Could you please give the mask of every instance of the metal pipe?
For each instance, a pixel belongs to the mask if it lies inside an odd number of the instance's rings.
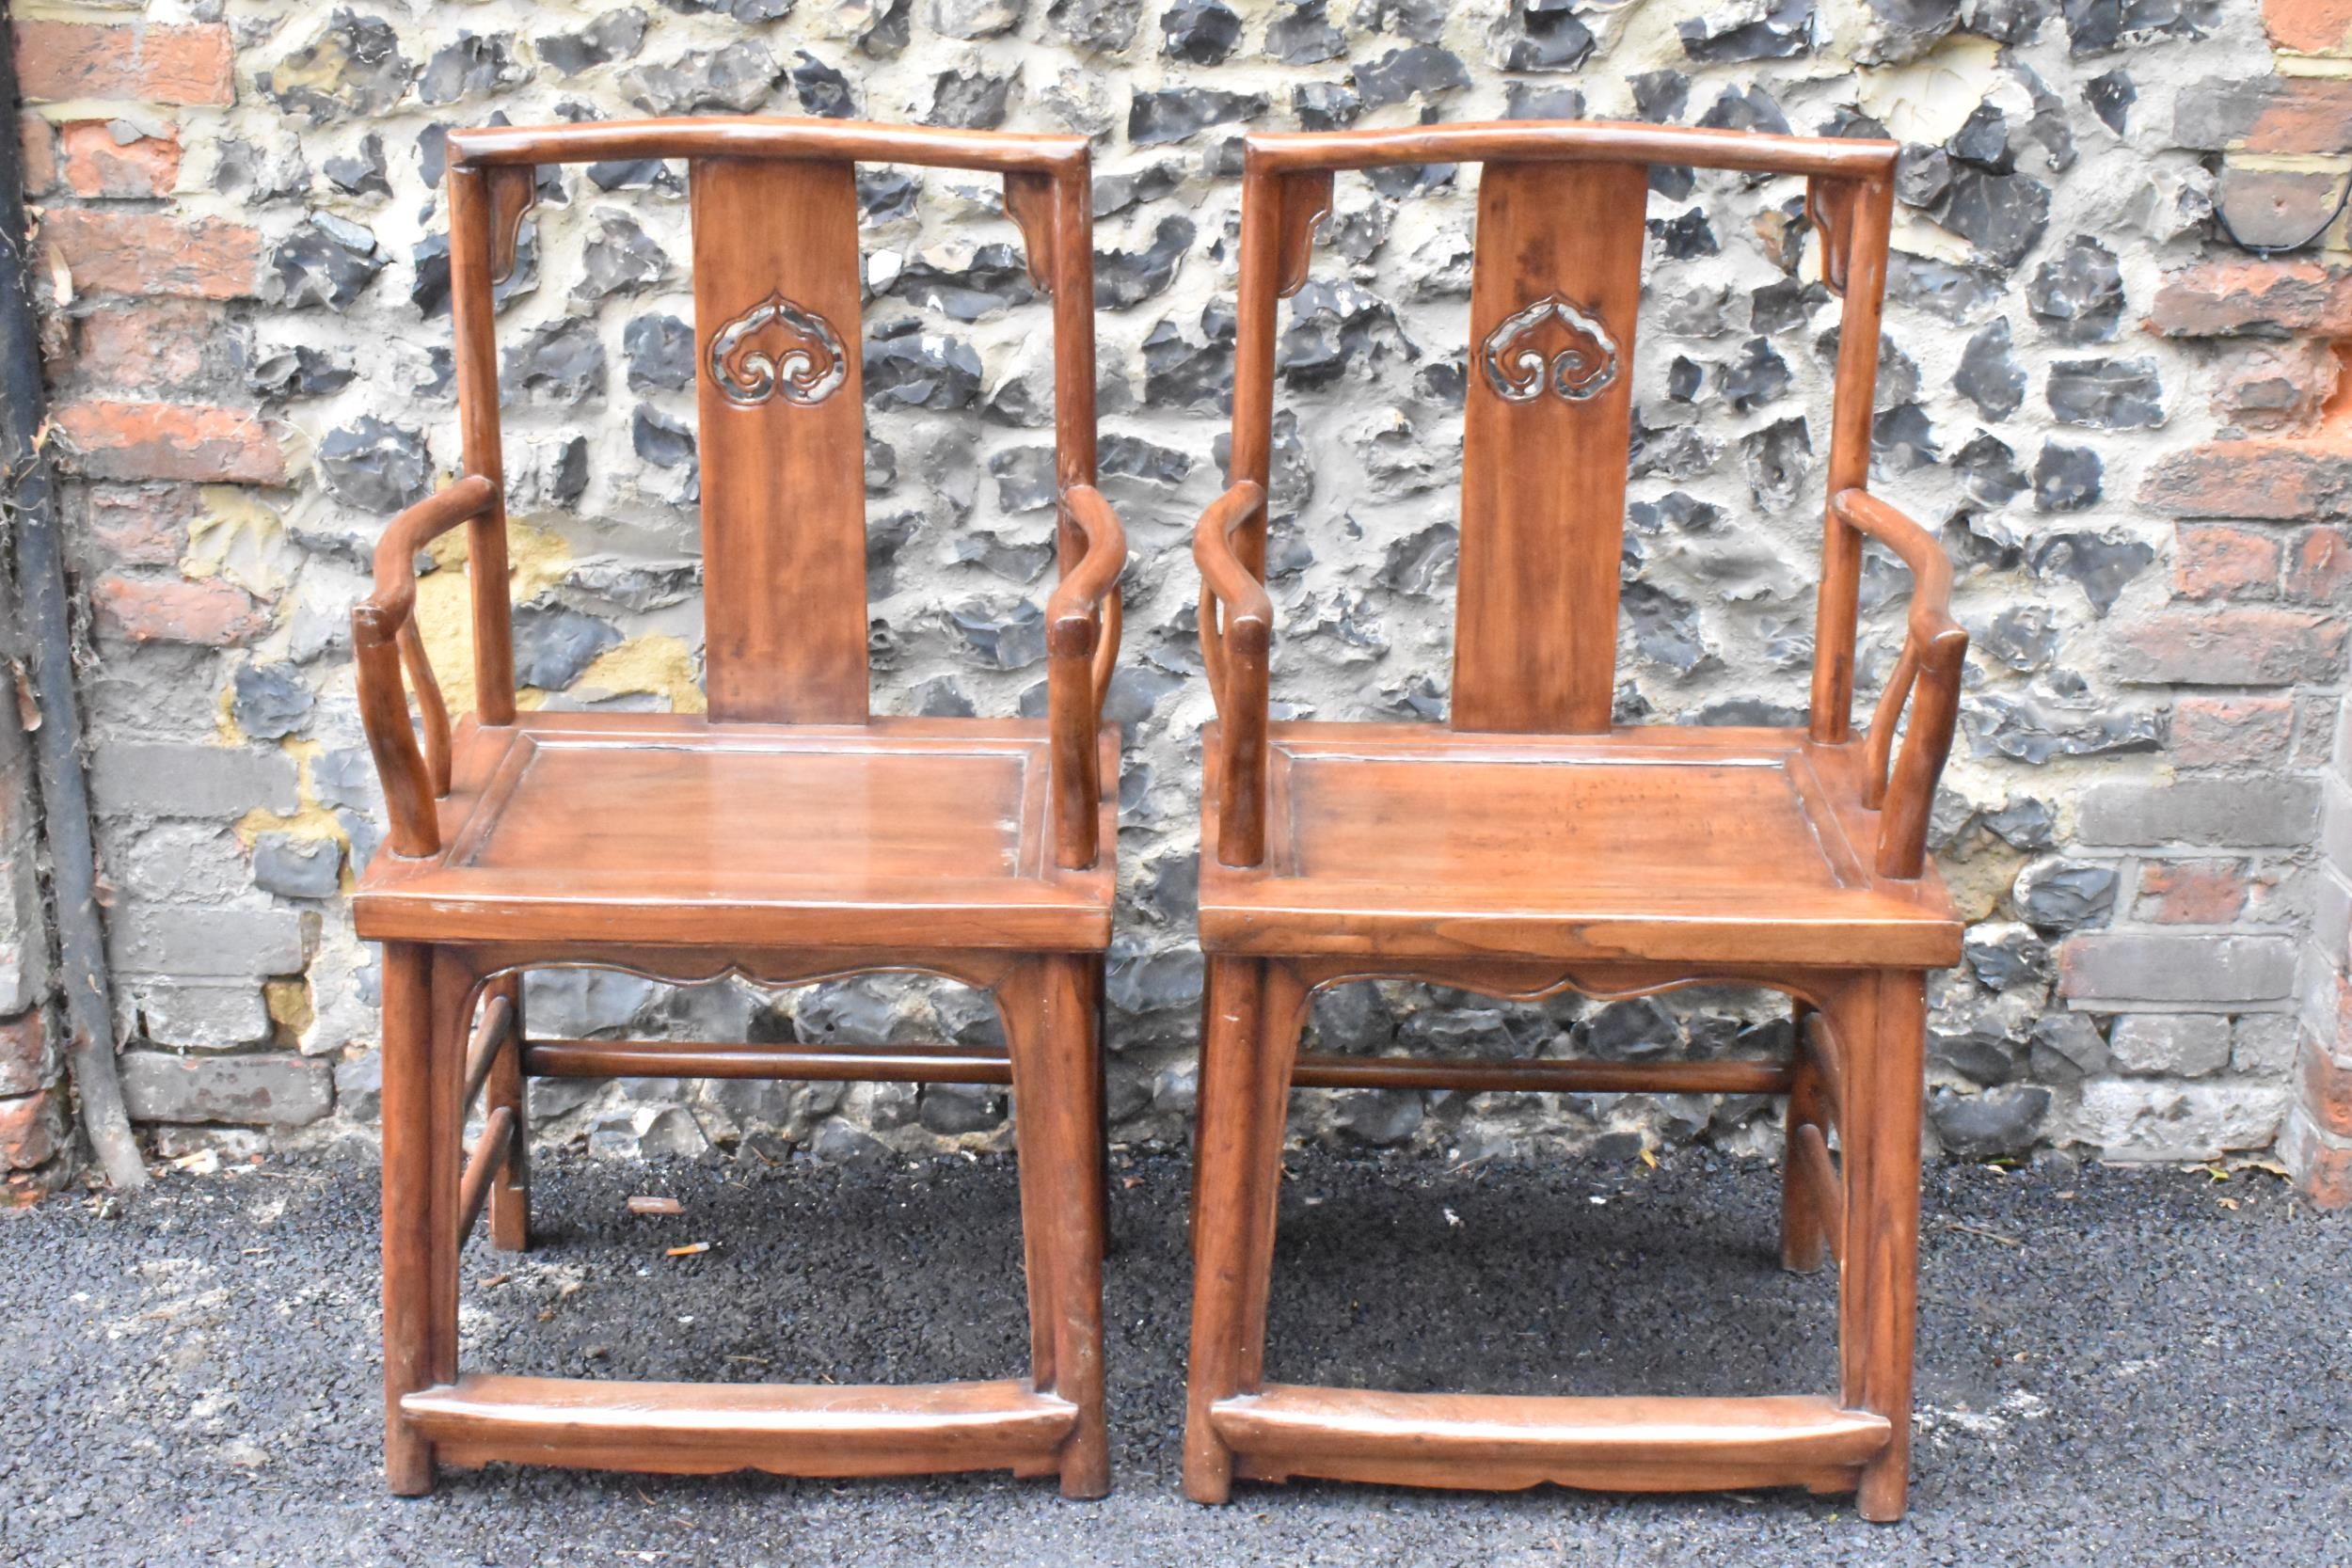
[[[68,609],[66,575],[53,474],[40,443],[46,414],[39,329],[29,291],[27,222],[12,28],[0,26],[0,108],[7,110],[0,133],[0,506],[14,536],[16,578],[39,719],[33,738],[45,832],[71,1075],[87,1137],[114,1186],[126,1189],[143,1186],[147,1175],[122,1100],[96,886],[96,870]]]

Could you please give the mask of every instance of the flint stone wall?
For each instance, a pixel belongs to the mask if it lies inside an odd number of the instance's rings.
[[[1940,532],[1961,564],[1957,610],[1975,635],[1962,734],[1934,821],[1936,851],[1971,924],[1965,964],[1933,985],[1931,1125],[1945,1148],[1979,1157],[2068,1144],[2120,1157],[2201,1157],[2272,1144],[2312,1059],[2342,1048],[2344,767],[2328,771],[2344,677],[2345,468],[2330,434],[2341,237],[2308,260],[2253,263],[2217,237],[2216,187],[2242,228],[2326,212],[2352,111],[2328,120],[2344,52],[2294,8],[2058,0],[714,0],[388,7],[157,0],[19,23],[60,452],[91,643],[86,691],[130,1101],[163,1155],[368,1136],[376,1108],[376,957],[352,937],[343,894],[380,839],[380,802],[355,710],[346,620],[384,520],[455,469],[441,143],[449,126],[692,113],[787,113],[1082,132],[1095,141],[1104,480],[1132,531],[1127,646],[1109,708],[1126,731],[1120,934],[1111,965],[1111,1101],[1122,1138],[1181,1137],[1194,1093],[1198,731],[1209,709],[1194,643],[1189,523],[1221,486],[1241,130],[1574,115],[1900,138],[1906,149],[1877,409],[1877,485]],[[1618,709],[1658,722],[1789,721],[1804,702],[1835,316],[1796,182],[1661,169],[1652,179]],[[690,708],[700,705],[691,317],[682,169],[646,162],[546,170],[516,277],[499,292],[520,677],[543,706]],[[1474,171],[1433,167],[1343,178],[1306,286],[1281,315],[1273,576],[1283,710],[1326,718],[1438,718],[1445,708]],[[872,644],[880,712],[1042,711],[1041,602],[1051,562],[1048,325],[992,180],[878,167],[864,172]],[[829,1158],[1009,1141],[1003,1097],[987,1089],[646,1083],[537,1086],[535,1130],[617,1155],[787,1139]],[[1658,1056],[1785,1050],[1784,1008],[1746,996],[1508,1006],[1417,988],[1361,985],[1319,999],[1313,1022],[1327,1047]],[[680,992],[624,974],[562,971],[532,984],[533,1032],[882,1039],[989,1037],[989,1010],[955,989],[865,979],[770,997],[733,983]],[[1769,1148],[1777,1132],[1760,1100],[1361,1093],[1299,1096],[1301,1131],[1352,1145],[1629,1152],[1663,1138]],[[421,616],[455,705],[469,698],[454,540],[421,585]],[[1905,580],[1884,561],[1866,572],[1862,687],[1873,692],[1898,647]],[[2352,1125],[2298,1111],[2300,1160],[2342,1157]]]

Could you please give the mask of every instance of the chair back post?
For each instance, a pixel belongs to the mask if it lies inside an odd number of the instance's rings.
[[[1833,499],[1848,489],[1867,489],[1871,453],[1875,390],[1893,203],[1892,173],[1836,182],[1816,178],[1811,205],[1821,238],[1824,279],[1844,294],[1832,407],[1832,434],[1825,492],[1824,527],[1809,714],[1809,736],[1818,744],[1840,744],[1851,738],[1862,535],[1840,517]]]
[[[1072,491],[1094,486],[1098,473],[1090,159],[1078,157],[1047,173],[1008,171],[1005,177],[1006,207],[1022,228],[1032,277],[1051,293],[1053,324],[1057,582],[1067,583],[1087,557],[1090,544],[1072,507]],[[1053,798],[1055,863],[1065,870],[1090,870],[1101,855],[1098,804],[1102,786],[1099,739],[1101,708],[1118,640],[1119,591],[1114,583],[1095,615],[1094,646],[1104,654],[1082,666],[1056,657],[1048,669],[1048,722],[1055,740],[1050,764],[1057,773]]]
[[[453,157],[447,172],[454,377],[462,431],[464,472],[488,480],[495,495],[489,508],[469,523],[468,569],[471,598],[471,634],[476,711],[481,724],[501,725],[514,723],[516,711],[502,450],[493,290],[500,277],[493,239],[504,233],[507,268],[512,270],[512,228],[501,222],[493,188],[493,170],[461,165]],[[519,198],[510,178],[497,181],[497,192],[514,205],[513,221],[518,224],[529,195],[532,170],[526,166]]]
[[[1246,139],[1236,294],[1236,340],[1228,485],[1255,484],[1259,502],[1227,531],[1233,554],[1252,578],[1263,582],[1267,542],[1274,387],[1279,301],[1304,285],[1306,250],[1315,223],[1327,206],[1330,174],[1284,175],[1272,167],[1256,138]],[[1219,698],[1223,745],[1216,770],[1219,860],[1228,866],[1255,866],[1263,860],[1266,809],[1264,653],[1259,652],[1255,680],[1234,681]],[[1287,266],[1286,248],[1297,250],[1297,267]],[[1203,614],[1216,612],[1204,599]]]

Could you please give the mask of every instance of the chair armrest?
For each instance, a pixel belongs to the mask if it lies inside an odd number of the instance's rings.
[[[1274,615],[1271,602],[1258,578],[1233,550],[1232,537],[1242,526],[1263,516],[1265,496],[1262,485],[1247,480],[1232,487],[1204,512],[1194,532],[1194,555],[1203,581],[1198,619],[1203,661],[1219,721],[1222,743],[1218,760],[1219,841],[1216,849],[1220,863],[1236,867],[1255,866],[1264,859],[1265,746],[1269,704],[1268,675]]]
[[[1924,868],[1928,827],[1935,789],[1954,738],[1968,633],[1949,614],[1952,564],[1938,540],[1886,502],[1856,488],[1840,491],[1830,502],[1838,520],[1887,546],[1912,572],[1914,586],[1903,646],[1868,727],[1864,777],[1864,805],[1882,813],[1877,856],[1878,874],[1896,879],[1916,879]],[[1899,755],[1894,751],[1895,732],[1907,705],[1911,720]]]
[[[1120,641],[1121,602],[1118,582],[1128,558],[1124,530],[1104,498],[1090,485],[1073,485],[1062,491],[1059,510],[1086,539],[1086,551],[1050,594],[1045,610],[1048,665],[1048,708],[1057,863],[1069,870],[1090,869],[1099,856],[1098,827],[1101,786],[1098,741],[1102,708]]]
[[[451,773],[451,726],[446,705],[415,623],[415,554],[434,538],[493,509],[499,493],[486,478],[469,475],[399,514],[386,529],[374,550],[375,593],[353,608],[352,624],[360,716],[386,795],[391,849],[403,857],[431,856],[440,847],[435,800],[449,791]],[[402,682],[403,667],[415,692],[423,730],[421,752]]]

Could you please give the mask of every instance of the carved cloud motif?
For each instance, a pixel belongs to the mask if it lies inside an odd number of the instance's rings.
[[[1580,306],[1554,293],[1523,308],[1501,322],[1482,345],[1481,362],[1491,389],[1507,402],[1525,403],[1538,399],[1546,389],[1571,403],[1589,400],[1612,384],[1618,374],[1618,349],[1599,319]],[[1556,321],[1569,336],[1567,344],[1549,353],[1534,342],[1548,322]]]
[[[848,364],[841,340],[825,317],[799,306],[777,292],[722,325],[710,340],[707,365],[713,382],[731,404],[753,407],[777,396],[792,405],[806,406],[821,403],[845,384]]]

